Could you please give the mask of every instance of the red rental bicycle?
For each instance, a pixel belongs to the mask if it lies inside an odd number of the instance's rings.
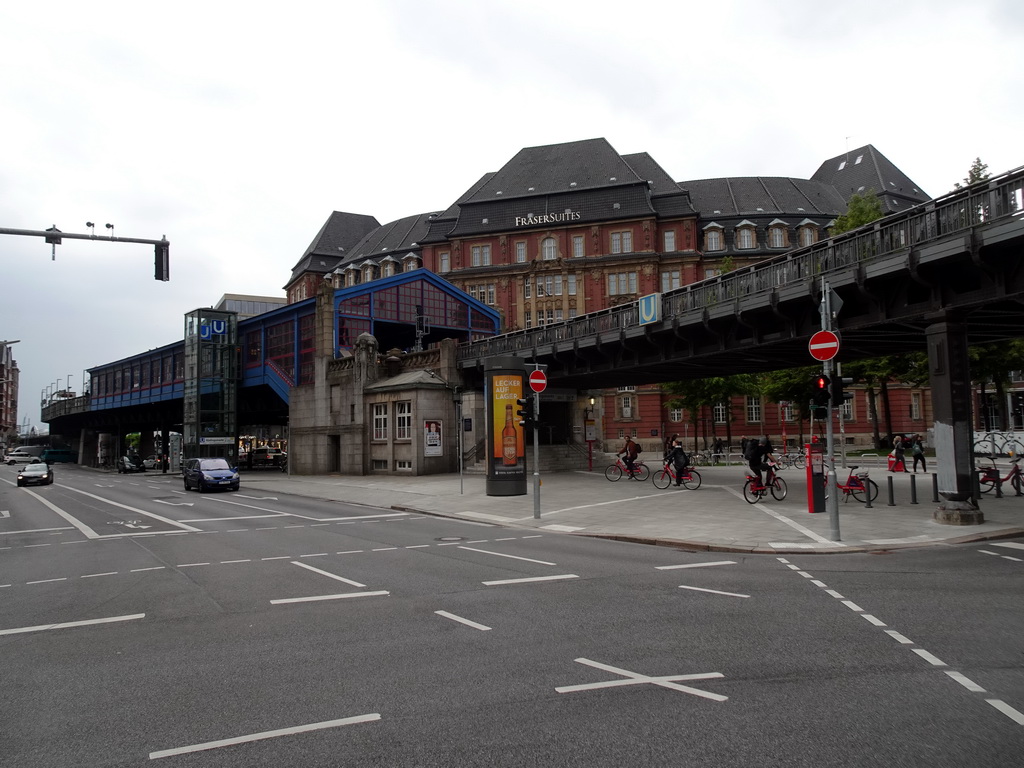
[[[1012,465],[1007,475],[1001,479],[998,467],[994,465],[977,469],[980,492],[989,493],[996,489],[998,485],[1009,481],[1016,494],[1021,496],[1024,485],[1024,474],[1018,464],[1021,458],[1015,458],[1010,461]]]
[[[756,476],[750,474],[746,475],[746,482],[743,488],[743,496],[748,503],[753,504],[765,497],[770,491],[774,499],[781,501],[787,496],[788,489],[784,480],[777,475],[777,466],[773,463],[769,463],[764,483],[762,485]]]
[[[701,475],[689,465],[681,470],[678,476],[680,485],[690,490],[695,490],[700,487],[702,480]],[[662,489],[668,488],[677,478],[677,474],[671,464],[669,464],[654,474],[652,482],[657,488]]]
[[[857,465],[851,465],[849,474],[845,484],[840,482],[837,476],[837,490],[843,493],[844,502],[851,496],[859,502],[864,503],[869,498],[872,503],[877,498],[879,491],[878,485],[870,479],[867,471],[856,473]],[[827,487],[827,475],[824,480]]]
[[[624,474],[636,480],[645,481],[650,477],[650,470],[639,458],[633,461],[634,468],[631,473],[627,468],[621,457],[617,457],[615,464],[610,465],[606,468],[605,473],[606,478],[610,481],[618,481]]]

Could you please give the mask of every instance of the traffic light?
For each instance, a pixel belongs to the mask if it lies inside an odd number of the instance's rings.
[[[829,406],[830,402],[831,383],[829,377],[822,374],[812,378],[812,384],[811,401],[815,407],[821,408]]]
[[[535,419],[533,400],[530,396],[525,398],[517,399],[517,403],[519,407],[517,411],[518,420],[518,424],[524,427],[532,425]]]
[[[833,407],[841,407],[845,401],[853,400],[853,393],[844,391],[844,387],[853,384],[853,379],[849,377],[836,377],[831,380],[831,389],[830,387],[831,400]]]
[[[155,244],[155,280],[169,281],[169,242],[164,241]]]

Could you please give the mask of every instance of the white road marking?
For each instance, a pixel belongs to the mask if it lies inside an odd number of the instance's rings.
[[[328,572],[308,565],[298,561],[292,561],[293,564],[319,574],[348,584],[359,588],[363,588],[367,585]]]
[[[986,699],[987,702],[999,711],[1020,725],[1024,725],[1024,714],[1002,701],[995,699]]]
[[[851,601],[847,600],[843,600],[842,603],[852,610],[859,613],[864,611],[861,607]]]
[[[705,562],[675,565],[659,566],[655,568],[658,570],[667,570],[693,568],[708,567],[732,564],[736,564],[736,561],[716,561],[712,562]]]
[[[990,546],[994,546],[1007,548],[1024,550],[1024,544],[1015,542],[989,542]]]
[[[43,580],[32,581],[26,582],[26,585],[39,584],[55,582],[62,581],[66,581],[68,577],[61,577],[59,578],[55,578]]]
[[[900,633],[896,631],[892,630],[886,630],[886,634],[890,635],[894,639],[901,644],[910,645],[914,642],[908,638]]]
[[[811,583],[823,589],[828,589],[827,585],[819,580],[812,580]]]
[[[101,502],[139,514],[143,515],[176,528],[191,532],[198,532],[196,528],[144,510],[122,504],[106,498],[68,486],[60,485],[59,487],[76,492],[94,499]]]
[[[954,680],[972,692],[984,693],[986,690],[959,672],[951,671],[946,671],[945,673]]]
[[[158,566],[154,567],[150,567],[137,569],[132,569],[130,572],[134,573],[165,569],[167,566]]]
[[[502,522],[513,522],[517,518],[513,518],[495,515],[483,513],[479,513],[470,511],[460,512],[460,514],[471,517]]]
[[[77,627],[110,623],[142,619],[147,614],[141,613],[137,614],[97,619],[76,621],[10,629],[0,630],[0,635],[9,635],[49,630],[70,628]]]
[[[196,562],[198,563],[193,563],[179,564],[175,567],[181,568],[190,567],[205,566],[210,565],[210,562]]]
[[[63,527],[61,528],[51,528],[35,529],[11,531],[6,531],[2,534],[6,537],[8,536],[20,534],[39,533],[46,532],[71,530],[71,527]],[[76,542],[63,542],[66,543],[78,543]]]
[[[547,530],[570,533],[586,529],[583,527],[578,527],[555,524],[550,524],[541,527]]]
[[[183,747],[156,751],[149,754],[149,759],[155,759],[230,746],[262,740],[354,724],[378,721],[382,717],[377,713],[363,715],[268,731]]]
[[[679,588],[695,591],[704,592],[728,596],[743,598],[749,598],[750,595],[720,591],[711,589],[700,588],[684,585],[680,585]]]
[[[89,578],[105,576],[113,575],[117,575],[119,572],[105,572],[103,573],[89,574],[80,576],[80,578]]]
[[[834,590],[826,589],[826,593],[835,598],[840,600],[845,599],[843,595]]]
[[[375,596],[386,596],[390,594],[388,591],[377,591],[373,592],[347,593],[296,598],[278,599],[269,601],[272,604],[284,604],[304,602],[321,601],[339,599]]]
[[[46,499],[35,492],[25,488],[25,492],[38,500],[68,522],[82,533],[89,539],[96,539],[100,538],[100,534],[95,531]],[[66,487],[62,485],[58,487]]]
[[[864,613],[861,613],[862,617],[870,623],[876,626],[885,628],[886,624],[872,615]]]
[[[912,651],[931,664],[935,666],[947,666],[945,663],[929,652],[923,649],[915,648]]]
[[[528,558],[490,551],[464,546],[459,546],[459,548],[464,550],[487,554],[513,559],[552,566],[556,565],[556,563]]]
[[[445,611],[435,611],[436,614],[471,627],[483,631],[490,631],[492,628],[455,615]]]
[[[500,585],[548,581],[570,579],[576,579],[580,576],[573,574],[565,574],[565,575],[534,577],[514,579],[490,581],[485,581],[481,584],[488,585]]]
[[[607,681],[598,683],[556,687],[556,692],[562,693],[648,683],[659,686],[720,702],[725,701],[728,697],[687,686],[678,685],[675,681],[686,680],[713,679],[725,677],[719,672],[655,677],[642,675],[608,665],[582,658],[576,658],[575,662],[616,674],[621,675],[627,679]]]

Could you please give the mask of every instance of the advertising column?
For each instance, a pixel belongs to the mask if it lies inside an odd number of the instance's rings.
[[[514,357],[501,357],[487,360],[485,366],[485,398],[487,410],[487,441],[488,449],[486,493],[490,496],[526,495],[527,491],[525,453],[526,446],[524,431],[516,414],[517,400],[524,398],[525,367],[522,359]]]

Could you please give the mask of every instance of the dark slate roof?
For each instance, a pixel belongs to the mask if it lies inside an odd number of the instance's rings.
[[[680,186],[688,189],[694,207],[703,219],[708,220],[718,217],[741,216],[762,216],[769,213],[778,216],[800,217],[827,216],[831,218],[846,211],[846,201],[831,185],[807,180],[783,177],[733,177],[679,182]]]
[[[602,187],[623,183],[644,181],[604,138],[526,148],[522,149],[497,172],[490,176],[464,203],[488,202],[498,198],[533,196]]]
[[[334,269],[347,254],[347,252],[369,233],[380,226],[376,218],[372,216],[334,211],[317,234],[303,255],[293,268],[289,284],[305,273],[325,274]]]
[[[495,175],[493,171],[485,174],[453,204],[443,212],[431,218],[427,233],[421,243],[433,243],[445,241],[450,233],[457,223],[462,204],[472,196]]]
[[[392,255],[399,259],[411,251],[418,253],[431,220],[439,214],[435,212],[409,216],[378,227],[368,233],[357,243],[349,249],[339,263],[342,267],[355,262],[361,262],[369,258],[379,259],[388,255]]]
[[[843,199],[847,200],[855,193],[863,194],[872,189],[882,198],[883,210],[887,213],[904,210],[913,205],[927,201],[931,198],[873,146],[869,144],[825,161],[810,179],[834,186]]]

